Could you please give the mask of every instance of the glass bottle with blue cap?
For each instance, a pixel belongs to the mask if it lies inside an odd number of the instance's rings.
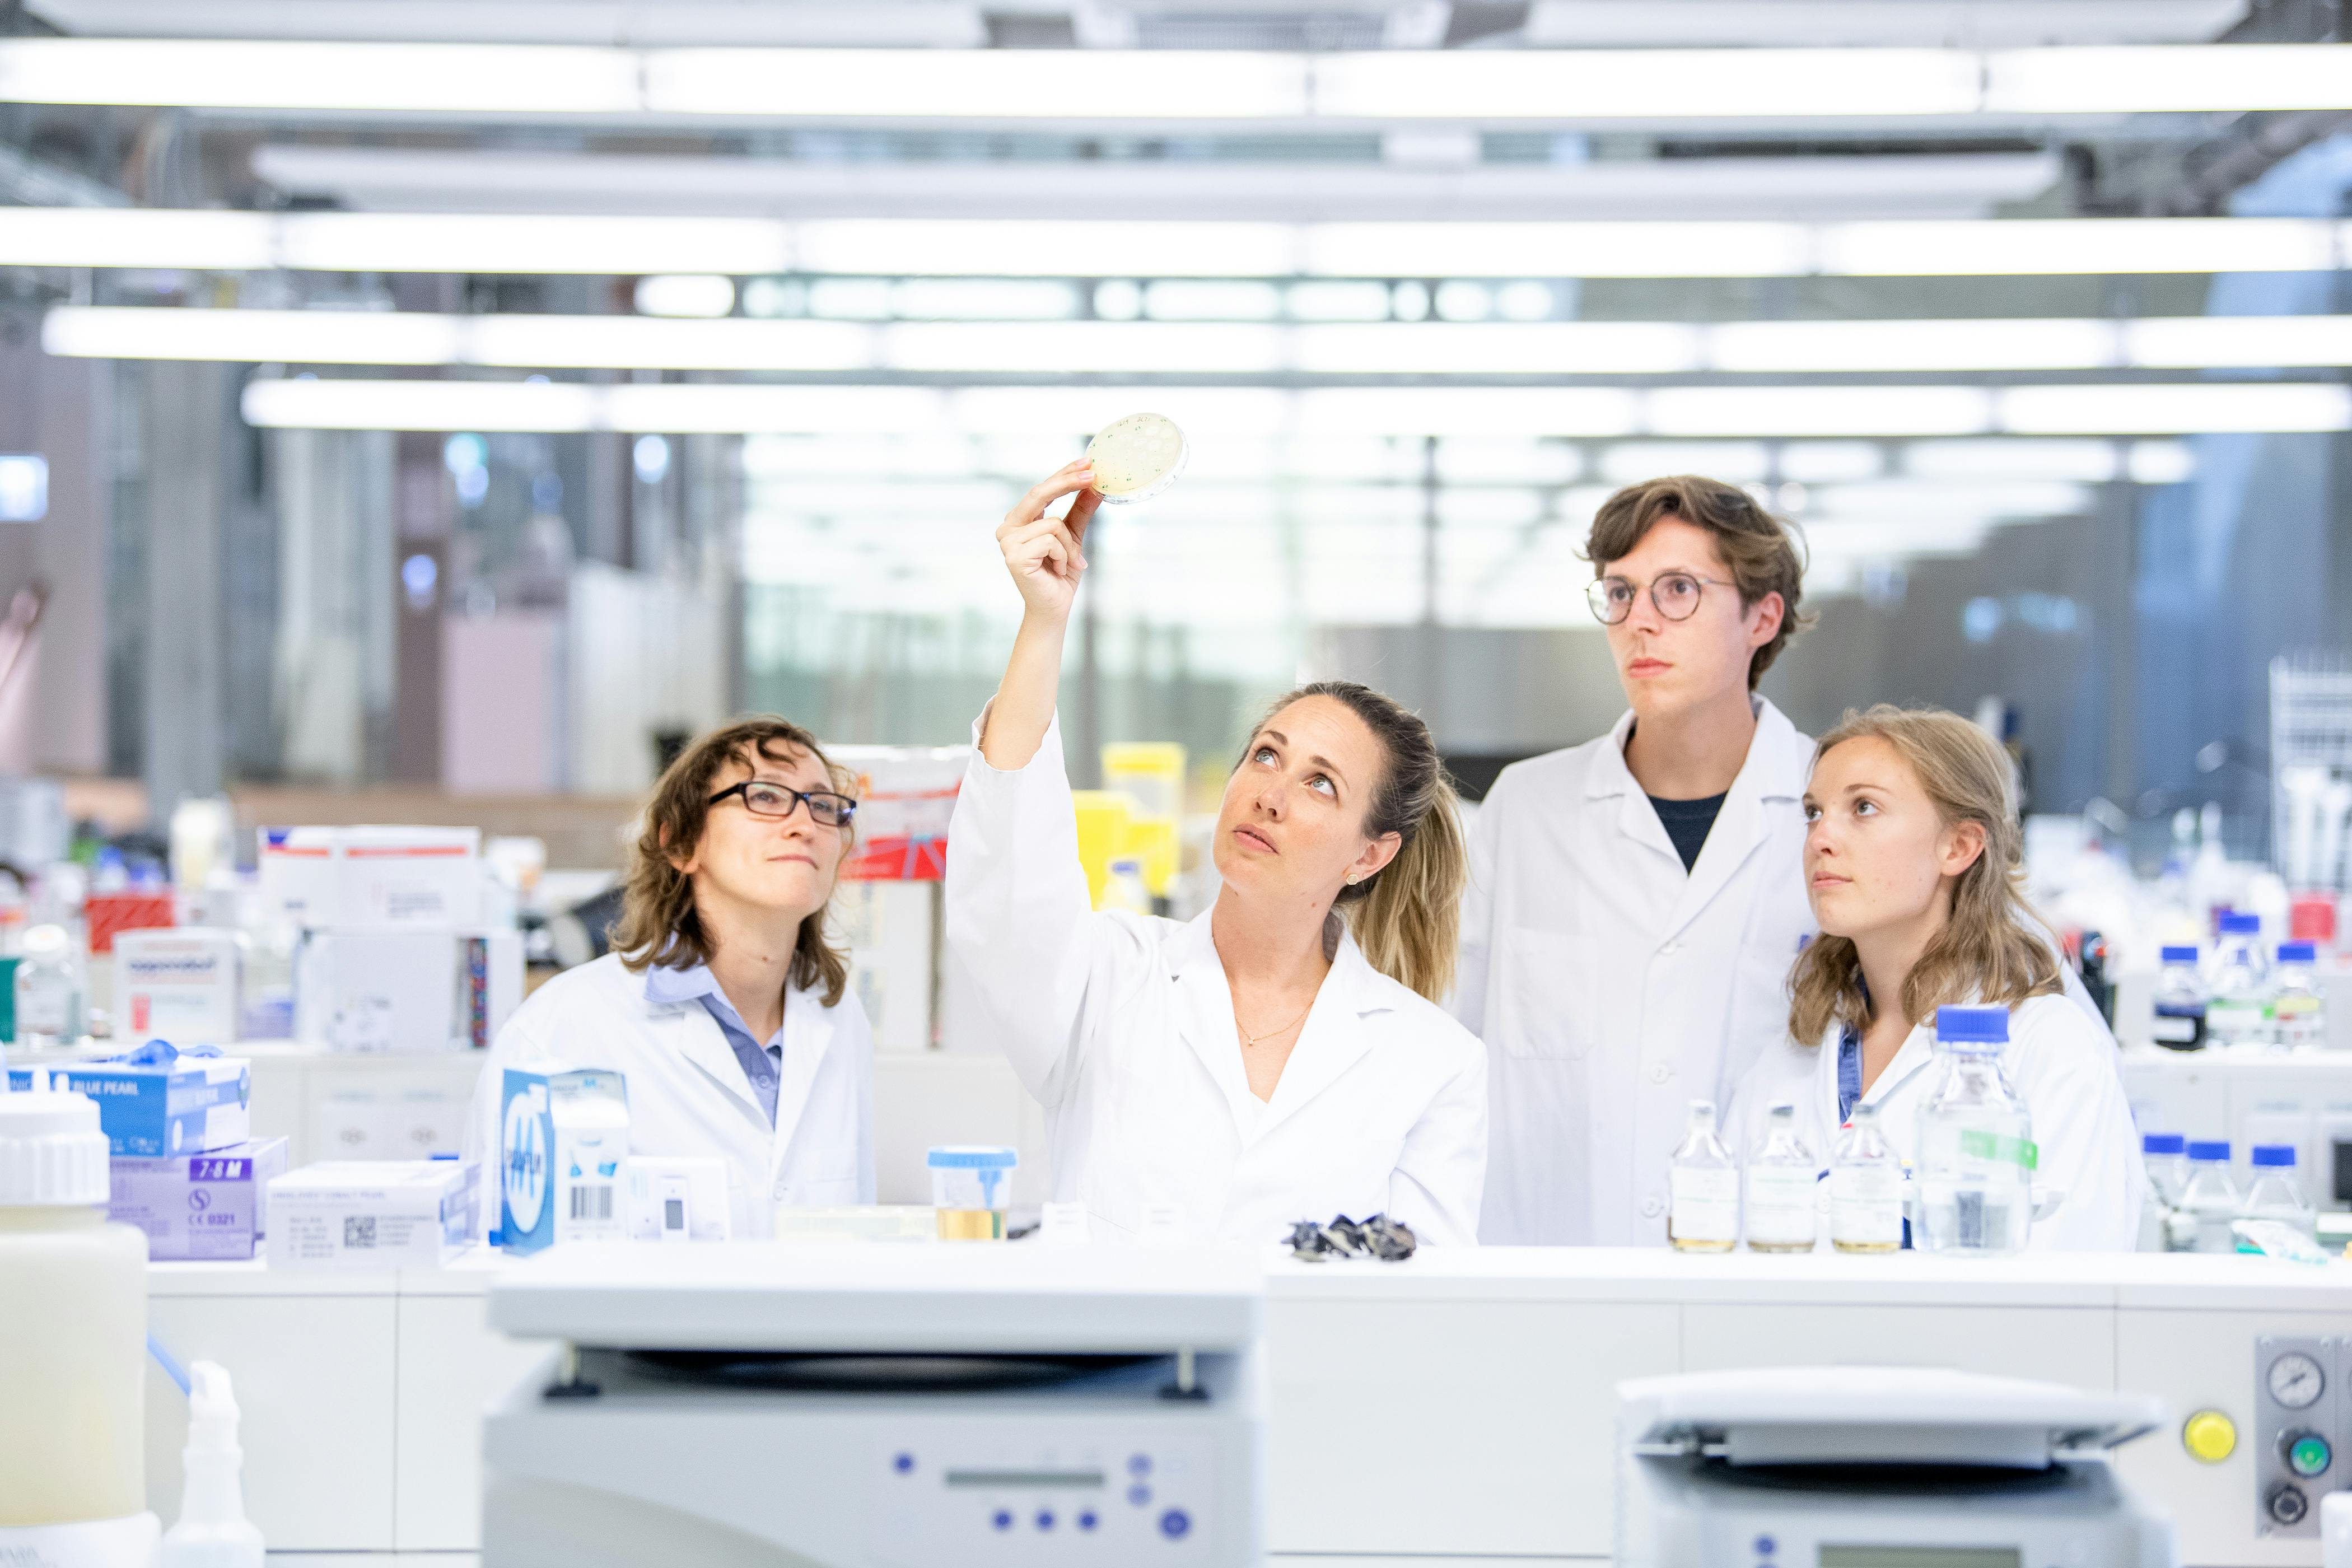
[[[1934,1041],[1943,1062],[1942,1077],[1919,1118],[1920,1205],[1919,1243],[1923,1250],[1981,1257],[2007,1256],[2023,1249],[2033,1217],[2032,1177],[2039,1161],[2029,1113],[2002,1070],[2001,1058],[2009,1038],[2009,1011],[2006,1007],[1946,1005],[1937,1009]]]

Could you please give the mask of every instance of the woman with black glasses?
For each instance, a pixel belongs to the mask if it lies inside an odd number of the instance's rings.
[[[496,1171],[503,1068],[541,1058],[620,1072],[626,1081],[632,1155],[717,1157],[726,1168],[731,1235],[769,1237],[776,1206],[826,1206],[874,1201],[869,1024],[848,984],[848,956],[825,931],[830,896],[854,838],[854,788],[806,731],[775,717],[741,721],[698,739],[663,773],[646,808],[610,955],[560,974],[530,997],[500,1032],[477,1089],[467,1152]]]

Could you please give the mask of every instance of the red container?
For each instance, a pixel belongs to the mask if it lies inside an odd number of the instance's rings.
[[[175,925],[174,897],[169,889],[158,892],[150,891],[91,894],[86,900],[85,913],[88,924],[90,953],[110,953],[115,935],[124,931],[170,928]]]

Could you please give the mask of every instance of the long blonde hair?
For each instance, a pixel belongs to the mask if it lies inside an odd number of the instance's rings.
[[[1457,954],[1460,904],[1468,878],[1468,854],[1454,789],[1426,724],[1391,699],[1358,682],[1321,681],[1304,686],[1277,700],[1252,732],[1252,741],[1276,713],[1299,700],[1321,696],[1342,703],[1367,725],[1384,752],[1381,781],[1369,800],[1363,831],[1370,839],[1398,833],[1401,847],[1387,866],[1362,882],[1342,888],[1335,903],[1370,966],[1433,1002],[1442,999],[1452,986]]]
[[[2039,921],[2023,897],[2022,834],[2014,813],[2011,762],[2004,751],[1978,726],[1949,712],[1881,705],[1848,713],[1816,747],[1815,763],[1841,743],[1862,738],[1877,738],[1891,746],[1912,771],[1947,828],[1975,822],[1985,835],[1983,851],[1955,879],[1949,918],[1906,976],[1901,997],[1880,1000],[1900,1005],[1904,1018],[1916,1025],[1945,1004],[1977,1003],[2013,1007],[2031,997],[2063,990],[2056,955],[2034,929]],[[1823,934],[1806,947],[1792,969],[1790,1026],[1793,1039],[1810,1045],[1822,1041],[1832,1023],[1864,1029],[1871,1019],[1858,955],[1852,939]]]
[[[813,734],[780,717],[763,716],[741,720],[697,738],[662,773],[647,804],[625,887],[623,912],[610,933],[613,948],[633,973],[653,967],[688,968],[710,959],[712,948],[694,901],[693,880],[671,858],[690,856],[702,840],[712,784],[722,769],[732,761],[789,763],[805,753],[824,768],[836,792],[856,795],[856,777],[828,761]],[[802,920],[788,975],[791,985],[819,992],[825,1006],[836,1005],[845,990],[850,968],[846,951],[831,939],[826,928],[832,908],[828,901]],[[839,864],[847,864],[855,839],[854,821],[838,828],[842,843]]]

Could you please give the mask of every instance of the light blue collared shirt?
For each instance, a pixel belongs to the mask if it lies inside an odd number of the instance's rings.
[[[698,999],[719,1027],[743,1069],[772,1127],[776,1119],[782,1050],[782,1025],[763,1048],[758,1044],[707,965],[698,963],[684,969],[656,966],[646,973],[646,995],[650,1004],[667,1005]]]

